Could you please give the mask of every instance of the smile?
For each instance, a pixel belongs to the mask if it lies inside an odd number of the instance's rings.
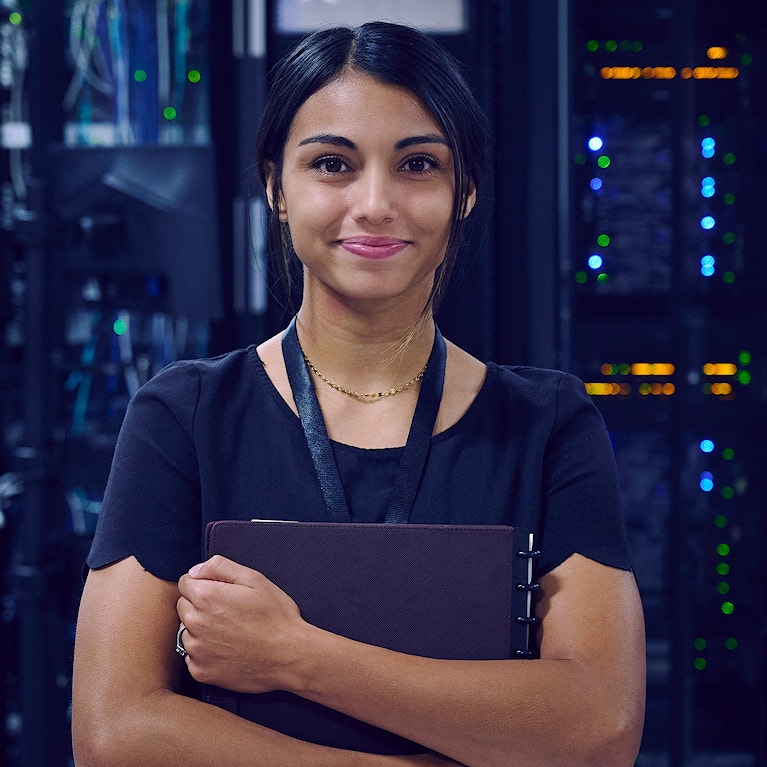
[[[388,258],[400,252],[410,244],[408,241],[395,238],[386,237],[360,236],[343,239],[339,241],[341,246],[349,252],[355,255],[370,259],[383,259]]]

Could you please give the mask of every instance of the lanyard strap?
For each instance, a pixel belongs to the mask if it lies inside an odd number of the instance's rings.
[[[313,384],[297,337],[295,316],[282,336],[282,348],[288,377],[320,485],[330,520],[350,522],[351,517],[325,424]],[[401,457],[397,475],[385,517],[386,523],[404,523],[408,521],[424,469],[443,389],[446,361],[446,348],[444,339],[435,325],[435,338],[421,386],[415,411],[407,441]]]

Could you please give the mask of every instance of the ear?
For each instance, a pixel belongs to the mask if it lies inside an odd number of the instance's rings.
[[[464,206],[464,209],[461,215],[461,219],[467,218],[472,211],[476,203],[477,197],[477,191],[475,183],[472,180],[469,185],[469,190],[467,194]]]
[[[275,170],[275,166],[271,161],[265,164],[266,192],[267,203],[274,213],[274,202]],[[287,222],[287,211],[284,198],[281,189],[278,194],[277,207],[277,213],[281,222]]]

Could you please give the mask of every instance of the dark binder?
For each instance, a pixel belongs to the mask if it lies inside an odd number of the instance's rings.
[[[532,536],[518,528],[499,526],[458,526],[403,524],[364,524],[324,522],[222,521],[209,524],[206,531],[206,555],[220,554],[263,573],[296,601],[305,620],[319,627],[359,641],[410,654],[436,658],[475,660],[531,657],[530,629],[535,620],[531,608],[533,544]],[[386,755],[424,752],[423,746],[287,692],[240,694],[207,685],[202,693],[205,700],[267,727],[299,739],[336,747]]]

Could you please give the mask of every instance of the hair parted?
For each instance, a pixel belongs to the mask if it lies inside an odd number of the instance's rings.
[[[284,148],[294,116],[309,97],[346,71],[359,72],[385,83],[406,88],[416,95],[441,126],[451,147],[455,174],[455,194],[452,225],[444,259],[438,271],[424,312],[433,311],[441,298],[455,263],[466,224],[465,207],[473,185],[480,196],[484,191],[489,164],[487,154],[490,142],[486,116],[474,97],[455,58],[426,34],[407,26],[377,21],[351,28],[340,26],[319,30],[302,39],[273,70],[269,93],[262,116],[256,142],[256,169],[265,187],[269,170],[273,169],[272,198],[269,202],[269,243],[275,254],[288,290],[292,284],[291,267],[296,260],[287,223],[281,223],[277,212]]]

